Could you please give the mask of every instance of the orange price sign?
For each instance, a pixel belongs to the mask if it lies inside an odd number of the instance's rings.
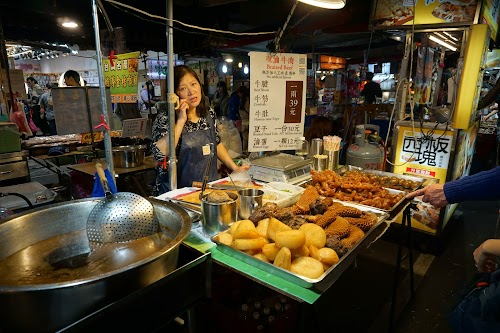
[[[92,143],[91,133],[82,133],[81,139],[81,143]],[[92,141],[98,141],[100,140],[100,136],[101,132],[94,132],[93,134],[94,140]]]

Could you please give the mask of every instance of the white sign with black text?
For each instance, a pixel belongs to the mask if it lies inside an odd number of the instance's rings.
[[[303,135],[305,116],[307,58],[305,54],[250,52],[250,106],[248,151],[252,152],[284,150],[295,150],[299,138]]]

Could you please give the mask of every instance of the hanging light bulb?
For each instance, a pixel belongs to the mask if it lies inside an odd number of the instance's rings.
[[[239,68],[242,68],[243,64],[242,66],[242,62],[239,62],[238,65]]]
[[[346,0],[298,0],[301,2],[317,7],[329,9],[340,9],[344,7],[346,3]]]
[[[225,62],[222,67],[222,71],[223,73],[227,73],[227,66]]]
[[[249,69],[247,65],[245,65],[243,72],[244,70],[244,74],[248,74],[249,73]]]

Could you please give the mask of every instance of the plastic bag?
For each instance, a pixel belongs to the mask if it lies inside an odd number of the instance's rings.
[[[29,124],[28,122],[29,126],[29,127],[33,133],[37,133],[40,129],[38,128],[34,122],[32,117],[30,117]]]
[[[247,170],[236,169],[238,170],[234,171],[230,174],[230,178],[233,183],[237,186],[245,186],[250,187],[254,185],[254,184],[250,175]]]
[[[14,108],[11,108],[10,117],[10,121],[14,123],[18,126],[19,130],[19,132],[23,133],[29,137],[34,135],[33,134],[29,126],[23,109],[23,105],[22,103],[18,103]]]
[[[229,154],[232,158],[235,158],[242,155],[242,145],[240,135],[238,131],[231,121],[225,118],[221,118],[223,119],[218,120],[217,128],[221,139],[221,141],[227,150]]]

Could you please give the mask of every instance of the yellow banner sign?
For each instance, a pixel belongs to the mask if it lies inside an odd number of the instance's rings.
[[[440,24],[457,25],[464,26],[477,22],[477,14],[480,4],[480,0],[449,0],[445,1],[429,0],[377,0],[372,23],[374,27],[380,27],[412,25],[433,25]]]

